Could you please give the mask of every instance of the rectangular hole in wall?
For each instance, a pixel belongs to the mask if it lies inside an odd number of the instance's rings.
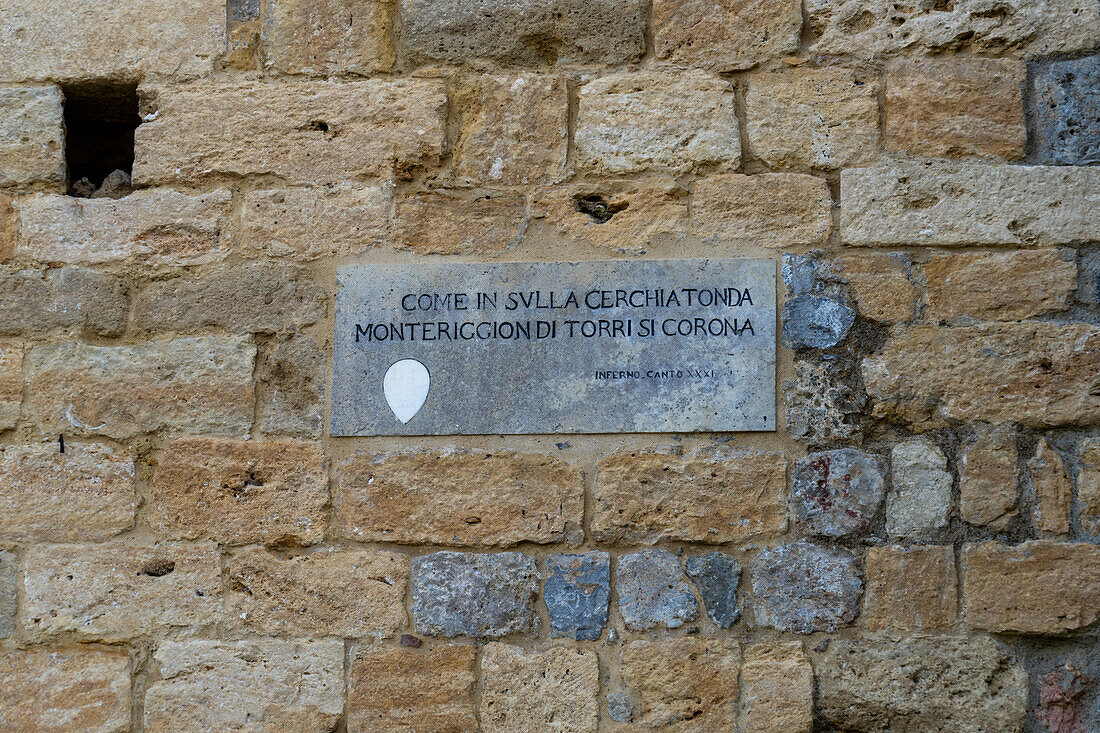
[[[138,111],[137,85],[133,83],[91,82],[62,86],[65,98],[66,154],[71,196],[119,198],[129,193],[134,157],[134,131],[141,121]]]

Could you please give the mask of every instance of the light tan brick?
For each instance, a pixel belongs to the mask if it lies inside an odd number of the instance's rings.
[[[65,139],[63,108],[63,97],[59,88],[52,86],[22,87],[0,86],[0,187],[61,189],[66,184]],[[5,66],[4,39],[10,37],[5,33],[0,39],[0,70]],[[4,7],[13,0],[3,0],[0,4],[0,15],[10,19]],[[0,73],[0,78],[10,78],[10,75]]]
[[[22,366],[24,354],[23,346],[16,344],[0,344],[0,430],[7,429],[15,426],[20,416],[23,392]]]
[[[1018,491],[1016,433],[1011,427],[990,428],[986,426],[975,426],[975,437],[961,448],[958,461],[960,497],[960,515],[969,524],[1003,530],[1018,514]]]
[[[869,547],[866,558],[866,593],[862,618],[863,624],[868,630],[877,631],[889,629],[915,631],[925,631],[943,629],[954,626],[957,612],[957,583],[953,548],[949,546]]]
[[[517,244],[526,228],[525,198],[521,195],[505,191],[463,193],[445,190],[435,190],[411,193],[399,198],[396,202],[394,220],[394,240],[398,249],[410,250],[417,254],[490,254],[502,251]]]
[[[861,315],[870,320],[882,323],[896,323],[912,320],[916,303],[917,293],[908,276],[910,265],[907,255],[891,253],[859,253],[839,256],[825,266],[835,270],[834,276],[849,285]]]
[[[1055,249],[1030,251],[936,254],[924,268],[926,283],[926,319],[946,322],[963,315],[986,320],[1014,321],[1068,308],[1077,284],[1077,267],[1072,252]]]
[[[659,60],[671,65],[703,67],[720,72],[748,69],[760,62],[797,51],[802,22],[801,5],[795,0],[657,0],[653,6],[655,51]]]
[[[256,378],[261,390],[258,397],[260,415],[258,426],[266,435],[280,435],[308,439],[318,439],[322,436],[324,425],[325,364],[329,358],[313,338],[303,334],[297,334],[284,339],[269,342],[263,346]]]
[[[93,733],[124,733],[130,730],[131,668],[129,653],[123,650],[77,648],[6,650],[0,652],[0,728],[9,731],[33,731],[37,733],[67,733],[74,731]]]
[[[1100,536],[1100,439],[1090,438],[1081,441],[1079,448],[1081,465],[1077,478],[1078,504],[1079,508],[1081,529],[1087,534],[1093,536]]]
[[[800,642],[782,642],[776,641],[755,644],[745,649],[741,677],[740,730],[744,733],[810,733],[813,726],[813,703],[814,681],[813,669],[803,650]]]
[[[1057,534],[1065,534],[1069,532],[1072,497],[1072,486],[1063,458],[1050,444],[1047,439],[1039,439],[1035,454],[1027,463],[1035,493],[1035,501],[1032,511],[1032,521],[1036,529],[1042,532]]]
[[[14,254],[15,250],[18,230],[18,218],[12,197],[0,192],[0,264],[8,262]]]
[[[381,72],[390,70],[395,60],[393,29],[395,3],[382,0],[268,0],[261,28],[266,69],[279,73],[300,73],[316,75]]]
[[[225,440],[201,437],[186,437],[172,441],[159,459],[154,479],[149,521],[158,535],[170,538],[207,538],[223,544],[239,545],[257,542],[308,545],[322,540],[325,527],[324,505],[328,502],[327,475],[321,447],[313,442]]]
[[[826,181],[812,176],[792,173],[766,173],[751,175],[732,174],[711,176],[696,181],[693,200],[692,228],[698,235],[724,243],[742,243],[777,249],[791,247],[823,245],[830,230],[832,201]]]
[[[599,689],[599,666],[595,651],[563,647],[553,647],[544,651],[526,651],[503,643],[490,643],[484,647],[481,663],[482,696],[480,704],[481,729],[486,733],[533,733],[546,730],[549,723],[560,730],[581,733],[595,733],[598,725],[599,707],[597,696]]]
[[[0,639],[5,639],[11,637],[14,631],[18,602],[19,584],[19,561],[17,556],[10,552],[0,550]]]
[[[124,333],[129,313],[129,284],[121,277],[82,268],[26,269],[0,268],[0,335],[34,335],[60,330],[85,336],[117,337]]]

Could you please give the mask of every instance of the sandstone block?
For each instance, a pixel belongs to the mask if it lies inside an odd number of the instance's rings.
[[[888,546],[868,548],[866,559],[866,578],[867,588],[863,613],[863,624],[868,630],[879,631],[887,629],[913,630],[934,630],[952,627],[955,622],[957,606],[957,582],[953,547],[947,546]]]
[[[629,544],[654,544],[665,539],[719,544],[755,536],[776,536],[787,529],[784,506],[786,461],[782,453],[772,452],[702,449],[685,456],[659,452],[617,452],[603,456],[598,463],[592,524],[593,533],[598,542]]]
[[[37,346],[29,353],[29,384],[32,397],[27,409],[44,433],[100,434],[122,439],[163,429],[212,434],[242,434],[250,430],[253,414],[253,367],[256,349],[246,337],[192,337],[127,346],[105,347],[66,343]]]
[[[19,419],[23,394],[23,387],[22,366],[24,354],[24,350],[22,346],[14,344],[0,344],[0,431],[14,427]]]
[[[314,75],[361,74],[389,71],[395,60],[393,29],[395,3],[379,0],[267,0],[261,30],[266,70],[281,74],[301,73]]]
[[[559,647],[529,652],[501,643],[491,643],[485,646],[481,662],[482,698],[480,704],[481,729],[486,733],[534,733],[551,729],[581,733],[596,733],[599,716],[599,665],[595,651]]]
[[[170,733],[199,730],[250,731],[297,731],[301,733],[324,733],[333,729],[343,712],[345,686],[343,669],[344,645],[340,640],[311,641],[262,639],[243,641],[163,641],[158,645],[154,659],[160,671],[160,679],[149,686],[144,702],[144,729],[149,733]]]
[[[375,646],[362,648],[354,655],[350,669],[347,707],[348,733],[389,733],[393,731],[437,731],[451,733],[474,733],[478,730],[473,697],[476,682],[475,665],[476,646],[440,644],[426,650],[414,651],[399,647]]]
[[[504,250],[518,244],[526,228],[526,200],[522,195],[510,192],[493,192],[477,191],[472,195],[443,190],[411,193],[397,200],[394,217],[394,238],[396,247],[419,254],[490,254]]]
[[[800,642],[776,642],[756,643],[745,650],[741,676],[741,730],[745,733],[810,733],[813,726],[813,707],[814,675],[812,666],[804,653]]]
[[[360,541],[479,546],[508,546],[524,542],[551,543],[570,540],[579,530],[583,515],[584,491],[580,470],[562,461],[532,454],[412,451],[392,454],[355,454],[338,472],[339,499],[337,513],[342,536]]]
[[[154,479],[149,521],[158,535],[171,538],[208,538],[221,544],[240,545],[252,543],[310,545],[323,539],[325,524],[324,506],[328,503],[327,478],[324,456],[319,444],[305,442],[229,440],[201,437],[184,437],[172,441],[159,459]]]
[[[1072,497],[1072,486],[1063,458],[1050,444],[1047,439],[1040,439],[1037,445],[1035,454],[1028,462],[1028,469],[1035,494],[1035,502],[1032,512],[1032,523],[1038,531],[1055,534],[1065,534],[1069,532]]]
[[[895,445],[891,451],[892,487],[888,501],[886,523],[887,532],[893,537],[917,537],[933,533],[946,527],[951,513],[953,476],[946,470],[946,458],[940,449],[926,439],[913,439]]]
[[[110,263],[182,266],[198,265],[223,260],[229,252],[223,233],[230,217],[231,195],[226,189],[199,195],[187,195],[168,189],[138,190],[120,199],[101,198],[89,199],[55,195],[39,195],[24,199],[19,204],[20,236],[17,255],[41,262],[56,264],[97,264]]]
[[[64,542],[104,540],[127,530],[133,525],[136,499],[133,461],[125,452],[103,445],[66,442],[63,454],[59,450],[58,443],[6,446],[0,453],[0,539],[18,542]]]
[[[650,171],[665,171],[682,174],[694,169],[731,169],[740,164],[740,146],[738,125],[734,111],[733,87],[726,81],[699,71],[675,72],[639,71],[612,74],[592,81],[581,88],[574,136],[578,165],[581,170],[600,175],[617,175]]]
[[[538,628],[534,605],[539,590],[539,576],[534,562],[529,556],[515,552],[492,554],[472,554],[444,551],[413,558],[412,613],[416,628],[424,633],[440,636],[500,637],[512,633],[525,633]]]
[[[129,652],[122,650],[83,649],[78,647],[67,649],[4,650],[0,655],[0,728],[11,731],[34,731],[38,733],[66,733],[77,730],[92,733],[124,733],[130,730],[131,676]]]
[[[21,624],[30,638],[45,639],[70,632],[84,639],[117,642],[139,636],[183,628],[192,629],[211,626],[220,619],[221,580],[219,555],[213,547],[165,544],[154,547],[110,545],[37,545],[27,549],[24,561],[24,599]]]
[[[939,246],[1056,244],[1100,238],[1100,221],[1093,214],[1100,203],[1100,168],[1082,167],[985,165],[973,163],[942,162],[901,163],[846,170],[841,173],[841,230],[844,241],[851,245]]]
[[[578,640],[593,641],[598,639],[607,622],[610,593],[610,556],[604,552],[591,552],[580,555],[552,554],[546,560],[547,578],[544,591],[544,597],[552,627],[551,635],[557,637],[570,637]]]
[[[12,197],[0,192],[0,264],[6,263],[12,256],[15,250],[18,227],[17,216]]]
[[[974,438],[963,447],[958,459],[961,516],[967,522],[973,525],[1004,529],[1018,514],[1017,460],[1016,435],[1014,430],[1008,427],[992,428],[977,426]]]
[[[304,188],[252,191],[245,194],[242,212],[242,252],[247,257],[310,261],[361,254],[386,241],[392,191],[386,186],[347,186],[328,189],[312,189]]]
[[[164,181],[195,182],[209,175],[274,175],[295,183],[330,183],[372,176],[405,175],[418,168],[436,164],[443,150],[446,96],[443,81],[434,79],[373,80],[348,81],[278,81],[202,82],[183,86],[146,88],[146,122],[137,128],[135,140],[134,182],[143,185]]]
[[[855,311],[839,299],[828,296],[813,294],[807,294],[794,297],[785,302],[781,313],[782,327],[780,343],[785,347],[797,349],[825,349],[834,347],[845,339],[855,320]]]
[[[10,552],[0,551],[0,639],[8,638],[13,634],[18,603],[19,581],[18,577],[19,569],[19,562],[17,557]]]
[[[850,625],[859,613],[859,600],[863,590],[855,558],[843,551],[828,549],[804,542],[762,550],[750,564],[757,625],[804,634],[823,630],[834,632],[841,626]]]
[[[1086,165],[1100,163],[1100,57],[1092,55],[1079,59],[1053,61],[1037,68],[1032,81],[1034,104],[1035,156],[1038,161],[1053,164]]]
[[[0,86],[0,188],[27,188],[42,187],[56,189],[64,187],[67,180],[67,168],[65,160],[64,100],[60,88],[51,85],[31,87]],[[11,37],[6,34],[0,37],[0,68],[11,62],[5,52],[5,39]],[[11,12],[13,8],[3,8],[12,1],[6,0],[0,8]],[[6,73],[1,78],[11,78]],[[12,17],[5,12],[6,19]]]
[[[824,244],[831,227],[832,200],[826,181],[812,176],[792,173],[764,173],[752,175],[732,174],[710,176],[695,182],[692,210],[692,229],[699,235],[719,242],[743,243],[778,249],[803,246],[818,246]]]
[[[675,628],[698,618],[698,604],[677,557],[666,549],[648,549],[620,557],[617,564],[616,583],[620,612],[627,627],[632,630],[643,631],[661,626]]]
[[[659,60],[671,65],[701,67],[720,72],[736,71],[750,68],[758,63],[797,51],[802,22],[800,3],[789,0],[774,2],[761,2],[757,0],[658,0],[653,5],[655,51]]]
[[[1100,439],[1090,438],[1081,441],[1079,448],[1081,463],[1081,467],[1078,473],[1077,480],[1079,514],[1081,528],[1084,533],[1093,536],[1100,536]]]
[[[796,521],[811,533],[831,537],[858,536],[867,533],[883,499],[885,483],[881,462],[876,456],[852,449],[841,449],[811,454],[796,463],[792,475],[791,507]]]
[[[964,253],[935,256],[924,268],[926,283],[926,318],[935,321],[949,321],[962,315],[985,320],[1014,321],[1068,308],[1077,285],[1077,267],[1072,253],[1055,248],[1030,251]]]
[[[912,320],[917,293],[909,278],[910,261],[908,255],[897,253],[864,253],[839,256],[825,265],[832,276],[848,285],[859,312],[863,317],[876,322],[890,324]]]
[[[258,398],[260,413],[259,427],[264,433],[288,435],[299,438],[320,438],[324,428],[325,353],[310,336],[294,335],[287,339],[266,345],[262,349],[257,377],[261,390]]]
[[[8,269],[0,269],[0,335],[39,334],[55,329],[64,329],[87,335],[118,337],[125,331],[129,310],[129,294],[126,282],[118,277],[86,269],[66,268],[48,270]]]
[[[737,591],[741,574],[741,565],[728,554],[717,552],[713,552],[706,555],[688,557],[684,564],[687,573],[698,590],[709,617],[721,628],[730,628],[740,617],[737,600]]]

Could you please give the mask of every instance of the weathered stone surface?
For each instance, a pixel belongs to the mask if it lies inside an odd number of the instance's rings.
[[[228,617],[236,624],[272,634],[290,633],[295,636],[382,637],[392,636],[405,625],[404,596],[409,576],[409,566],[407,557],[389,552],[347,551],[325,551],[283,560],[262,548],[249,548],[229,560],[226,568],[227,590],[226,605]]]
[[[329,189],[285,189],[252,191],[245,194],[242,212],[242,253],[247,257],[311,261],[360,254],[386,241],[392,194],[390,187],[369,185],[361,186],[344,185]]]
[[[449,733],[474,733],[478,730],[473,695],[476,681],[475,666],[476,647],[464,645],[440,645],[417,652],[400,647],[376,646],[362,648],[354,655],[350,669],[347,707],[348,733],[389,733],[393,731],[437,731]]]
[[[883,498],[885,483],[881,461],[876,456],[852,449],[840,449],[807,455],[796,463],[792,473],[791,506],[794,517],[804,530],[813,534],[834,537],[857,536],[867,534]]]
[[[1007,733],[1021,733],[1027,708],[1027,675],[1022,667],[999,643],[987,638],[917,638],[877,641],[833,640],[817,664],[817,713],[824,722],[843,730],[886,732],[948,730],[960,733],[984,733],[995,730]]]
[[[536,733],[541,731],[556,730],[584,733],[596,733],[599,716],[599,666],[595,651],[559,647],[529,652],[501,643],[490,643],[484,649],[481,662],[482,695],[480,706],[481,730],[487,733]]]
[[[708,448],[695,451],[686,456],[651,451],[633,452],[621,451],[603,456],[598,462],[592,523],[594,538],[600,542],[631,544],[654,544],[663,540],[678,540],[719,544],[755,536],[775,536],[787,529],[784,507],[786,461],[782,453]]]
[[[131,681],[129,652],[123,650],[77,649],[11,649],[0,652],[0,728],[10,731],[34,731],[38,733],[60,733],[72,731],[85,731],[89,733],[124,733],[130,730]]]
[[[975,436],[960,451],[958,460],[961,518],[973,525],[1004,529],[1018,514],[1018,480],[1016,466],[1018,456],[1015,431],[1007,426],[992,428],[977,425]]]
[[[737,601],[737,591],[741,574],[741,564],[725,553],[713,552],[706,555],[689,557],[685,562],[685,570],[698,590],[708,615],[719,627],[730,628],[740,617]]]
[[[728,82],[699,71],[673,72],[640,71],[611,74],[590,82],[581,88],[575,135],[577,161],[580,170],[601,175],[617,175],[650,171],[682,173],[701,168],[731,169],[740,164],[740,145],[738,125],[734,110],[734,90]]]
[[[838,371],[835,364],[813,359],[795,362],[794,380],[783,380],[783,391],[786,402],[786,429],[795,440],[805,441],[810,448],[839,443],[860,443],[862,435],[859,424],[859,417],[865,398],[849,384],[843,372]]]
[[[612,692],[606,694],[606,698],[608,717],[612,720],[618,722],[630,722],[634,713],[634,707],[629,695],[623,692]]]
[[[0,640],[11,636],[14,630],[15,618],[17,611],[19,582],[18,578],[19,568],[18,558],[10,552],[0,551]]]
[[[621,652],[620,667],[624,683],[637,701],[633,718],[635,725],[624,729],[639,732],[661,728],[681,733],[732,730],[736,724],[741,654],[739,643],[729,639],[701,639],[694,636],[663,641],[638,640],[626,644]]]
[[[1032,83],[1034,106],[1034,156],[1039,163],[1084,165],[1100,163],[1100,56],[1094,55],[1083,58],[1068,60],[1056,60],[1036,68]]]
[[[862,372],[869,396],[874,400],[873,416],[909,423],[918,431],[958,421],[1015,422],[1036,427],[1091,423],[1100,419],[1100,398],[1096,384],[1100,370],[1100,330],[1084,324],[1061,325],[1030,322],[954,328],[919,326],[888,340],[880,353],[863,361]]]
[[[1100,617],[1100,585],[1095,581],[1100,575],[1100,546],[1082,543],[1061,543],[1039,540],[1013,546],[992,542],[967,545],[963,552],[964,615],[969,626],[994,632],[1010,632],[1030,634],[1060,634],[1090,626]]]
[[[184,437],[170,443],[158,461],[149,511],[149,521],[158,535],[171,538],[207,538],[222,544],[239,545],[254,543],[310,545],[323,539],[326,519],[323,508],[328,502],[327,477],[321,446],[313,442],[225,440],[202,437]]]
[[[1076,299],[1080,302],[1092,305],[1100,304],[1100,248],[1081,248],[1079,252],[1079,280]]]
[[[592,641],[598,639],[608,619],[608,607],[610,596],[610,559],[608,553],[594,551],[579,555],[552,554],[546,560],[547,576],[544,592],[544,598],[549,613],[552,629],[551,635],[569,637],[577,640]]]
[[[879,140],[878,83],[874,78],[841,67],[787,69],[779,72],[763,72],[749,77],[745,98],[747,133],[752,152],[771,168],[809,168],[831,170],[860,163],[876,155]]]
[[[476,191],[472,194],[438,189],[405,195],[397,200],[394,217],[394,238],[397,248],[411,251],[417,254],[489,254],[501,251],[518,244],[526,228],[526,200],[521,194],[499,191],[494,192]]]
[[[445,551],[420,556],[413,559],[412,615],[417,629],[424,633],[439,636],[501,637],[508,634],[532,631],[538,626],[534,606],[539,586],[539,576],[533,559],[522,553],[474,554]]]
[[[459,63],[487,58],[507,66],[522,66],[585,63],[620,64],[640,58],[645,49],[646,4],[638,0],[599,0],[583,3],[573,0],[479,0],[471,3],[464,0],[410,0],[402,4],[402,47],[406,62],[416,65],[432,62]]]
[[[65,185],[67,176],[63,111],[63,96],[59,88],[52,86],[30,87],[0,86],[0,187],[24,188],[43,187],[58,189]],[[5,34],[0,36],[0,69],[11,60],[5,54]],[[12,1],[8,0],[0,8],[6,10],[5,19],[12,8],[3,8]],[[5,73],[0,78],[11,78]]]
[[[20,240],[16,252],[18,256],[53,264],[95,264],[110,263],[183,266],[204,264],[224,259],[229,251],[223,233],[231,213],[230,191],[221,190],[199,195],[187,195],[168,189],[138,190],[120,199],[40,195],[24,199],[19,204]]]
[[[782,0],[778,2],[762,2],[758,0],[657,0],[653,6],[655,51],[659,60],[671,65],[704,67],[718,72],[736,71],[750,68],[760,62],[797,51],[802,22],[800,3],[793,0]]]
[[[917,537],[933,533],[946,527],[952,507],[952,476],[947,470],[946,458],[940,449],[926,439],[913,439],[895,445],[891,452],[892,478],[892,488],[889,496],[886,521],[887,532],[893,537]]]
[[[782,313],[782,328],[781,343],[788,348],[815,348],[820,349],[831,348],[844,340],[855,320],[855,311],[850,307],[836,298],[822,295],[808,294],[789,299],[784,305]]]
[[[1078,733],[1100,728],[1100,688],[1097,683],[1100,672],[1094,643],[1085,639],[1077,648],[1067,645],[1060,645],[1043,648],[1029,660],[1032,683],[1030,699],[1032,714],[1028,721],[1030,725],[1041,724],[1052,733]],[[1027,728],[1026,730],[1043,730],[1040,728]]]
[[[884,139],[886,148],[918,155],[944,157],[979,155],[997,156],[1010,160],[1022,159],[1027,138],[1023,94],[1027,74],[1025,63],[1016,60],[983,58],[951,58],[942,60],[899,61],[890,67],[886,79]]]
[[[433,452],[418,449],[407,452],[384,454],[357,453],[338,472],[339,499],[336,512],[342,536],[359,541],[472,546],[508,546],[523,542],[553,543],[569,539],[579,530],[583,515],[584,493],[581,471],[565,462],[544,456],[528,454],[449,451]]]
[[[1039,439],[1035,454],[1028,462],[1028,468],[1034,490],[1034,503],[1032,511],[1032,522],[1036,529],[1042,532],[1057,534],[1065,534],[1069,532],[1072,497],[1072,486],[1063,458],[1050,444],[1047,439]]]
[[[864,627],[873,631],[889,629],[914,630],[934,630],[952,627],[955,622],[958,602],[954,552],[952,546],[869,547],[866,557],[866,579],[867,589],[862,617]]]
[[[36,346],[29,355],[30,413],[44,433],[100,434],[122,439],[162,429],[211,434],[242,434],[250,430],[253,414],[253,368],[256,351],[249,338],[192,337],[127,346],[103,347],[69,343]]]
[[[462,118],[453,154],[453,167],[456,175],[492,184],[512,185],[553,183],[565,173],[568,142],[568,115],[569,101],[565,78],[557,75],[539,74],[483,75],[460,82],[451,102],[458,107]]]
[[[136,498],[133,460],[124,452],[108,446],[85,443],[66,442],[62,454],[56,441],[47,444],[6,446],[0,453],[0,539],[18,542],[63,542],[103,540],[127,530],[133,525]]]
[[[13,344],[0,344],[0,430],[4,430],[15,426],[19,419],[23,395],[23,385],[22,366],[24,354],[24,350],[21,345]]]
[[[826,181],[812,176],[792,173],[762,173],[753,175],[731,174],[713,175],[695,182],[692,206],[692,228],[698,235],[723,243],[745,243],[772,248],[781,248],[823,245],[830,229],[832,201]]]
[[[325,353],[310,336],[300,335],[265,345],[262,349],[257,377],[261,390],[258,398],[260,413],[259,427],[264,433],[287,435],[300,438],[320,438],[324,428]]]
[[[1073,253],[1057,249],[1044,249],[1031,251],[964,253],[934,256],[924,267],[926,286],[925,318],[934,321],[948,321],[965,315],[983,320],[1014,321],[1068,308],[1077,285],[1077,268]]]
[[[859,601],[863,588],[854,558],[844,551],[827,549],[807,542],[799,542],[761,551],[751,563],[751,574],[755,605],[755,617],[758,625],[798,633],[811,633],[815,631],[834,631],[841,626],[850,625],[859,613]]]
[[[435,164],[442,152],[444,137],[445,88],[442,79],[379,80],[346,81],[275,81],[205,82],[182,86],[146,88],[146,122],[136,129],[134,182],[143,185],[164,181],[193,182],[210,175],[242,175],[271,174],[293,182],[322,183],[355,180],[372,175],[407,174],[420,167]]]
[[[667,550],[649,549],[621,556],[617,562],[616,585],[620,612],[628,629],[642,631],[661,626],[675,628],[698,618],[698,604],[684,573],[676,556]]]
[[[264,50],[265,69],[276,73],[321,75],[342,74],[365,74],[390,70],[396,58],[393,36],[395,3],[381,0],[267,0],[261,34]]]
[[[15,250],[18,228],[17,216],[12,197],[0,192],[0,264],[5,263],[13,256]]]
[[[1079,448],[1081,465],[1077,478],[1079,516],[1082,532],[1092,536],[1100,536],[1100,439],[1090,438],[1081,441]]]
[[[333,729],[343,712],[345,686],[343,669],[344,645],[341,640],[293,641],[263,639],[243,641],[162,641],[153,656],[162,678],[148,686],[144,705],[144,730],[150,733],[172,733],[199,730],[250,731],[298,731],[302,733],[324,733]]]
[[[875,322],[890,324],[912,320],[917,293],[909,279],[910,261],[908,255],[901,253],[872,253],[842,255],[820,266],[830,277],[848,285],[860,315]]]
[[[6,268],[0,271],[0,335],[14,335],[43,333],[53,329],[67,329],[88,335],[115,337],[124,333],[129,309],[129,294],[127,284],[118,277],[86,269],[66,268],[47,270],[17,270]]]
[[[168,545],[153,547],[90,545],[34,545],[27,550],[24,560],[24,599],[21,617],[24,632],[33,639],[46,639],[60,634],[71,633],[88,640],[122,641],[133,637],[176,629],[209,627],[221,617],[220,555],[212,546]]]
[[[744,651],[744,662],[741,672],[741,699],[740,730],[744,733],[810,733],[813,726],[813,705],[814,675],[812,666],[803,651],[801,643],[775,641],[753,644]]]
[[[1093,215],[1100,202],[1100,168],[1089,167],[988,165],[956,162],[901,162],[869,168],[848,169],[841,172],[841,231],[844,241],[851,245],[937,246],[1058,244],[1100,238],[1100,220]]]

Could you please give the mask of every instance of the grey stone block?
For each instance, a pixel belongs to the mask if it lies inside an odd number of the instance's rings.
[[[751,564],[752,585],[755,598],[755,618],[760,626],[807,634],[816,631],[834,631],[841,626],[850,624],[858,615],[863,586],[853,557],[845,552],[826,549],[807,542],[800,542],[761,551]]]
[[[550,616],[553,637],[563,636],[589,641],[598,639],[607,622],[610,593],[610,556],[604,552],[592,552],[579,555],[555,554],[547,558],[547,579],[544,591],[545,602]]]
[[[538,591],[539,576],[533,559],[521,553],[478,554],[444,551],[418,557],[412,560],[412,611],[415,626],[419,632],[436,636],[502,637],[508,634],[533,631],[537,625],[534,606]]]
[[[698,604],[676,556],[669,551],[657,549],[650,549],[622,556],[618,561],[616,587],[619,598],[619,608],[627,627],[632,630],[645,630],[661,626],[675,628],[698,618]]]
[[[708,615],[721,628],[730,628],[741,616],[737,603],[737,593],[742,567],[730,556],[717,551],[703,556],[695,556],[688,558],[685,564],[687,573],[699,591]]]

